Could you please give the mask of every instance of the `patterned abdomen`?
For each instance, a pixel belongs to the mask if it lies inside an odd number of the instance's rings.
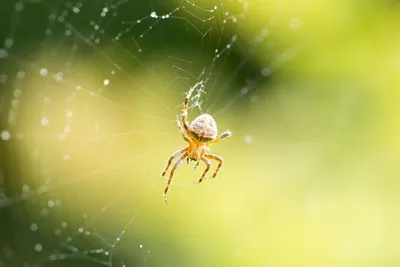
[[[208,142],[216,138],[218,132],[216,123],[212,116],[208,114],[202,114],[192,121],[190,128],[191,132],[195,138],[199,141],[204,142]]]

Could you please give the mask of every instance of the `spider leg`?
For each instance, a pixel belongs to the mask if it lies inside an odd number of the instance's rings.
[[[198,182],[194,182],[197,184],[201,183],[204,178],[206,174],[209,170],[211,166],[211,165],[210,161],[203,157],[201,159],[207,166],[205,170],[200,178]]]
[[[169,179],[165,189],[164,192],[163,196],[166,203],[167,204],[168,204],[167,197],[167,193],[168,193],[173,176],[176,169],[184,160],[188,155],[186,152],[180,159],[176,162],[171,170]]]
[[[173,160],[175,158],[179,155],[186,151],[188,149],[186,148],[182,148],[171,155],[165,168],[162,174],[162,177],[164,177],[164,175],[165,175]]]
[[[200,161],[197,161],[196,165],[194,167],[195,170],[199,165],[200,163]]]
[[[215,178],[217,174],[222,166],[223,162],[223,158],[219,156],[210,154],[206,154],[205,157],[219,161],[219,163],[215,172],[212,177],[213,178]]]
[[[207,143],[207,145],[210,145],[216,143],[220,141],[224,138],[229,137],[232,135],[232,132],[228,130],[224,132],[219,136],[215,139]]]
[[[180,122],[178,115],[176,117],[178,125],[179,128],[183,138],[186,142],[190,143],[191,141],[190,139],[192,138],[188,138],[185,134],[185,132]]]
[[[182,118],[183,126],[187,135],[191,138],[193,137],[190,131],[190,130],[187,119],[188,113],[188,103],[192,93],[194,89],[194,87],[193,86],[186,94],[186,96],[184,104],[182,111],[182,115],[181,113]]]

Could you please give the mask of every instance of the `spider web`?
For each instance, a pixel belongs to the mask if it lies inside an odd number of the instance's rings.
[[[2,17],[0,35],[4,44],[0,51],[0,82],[2,89],[0,101],[1,129],[0,211],[1,217],[0,266],[161,266],[173,266],[193,262],[183,249],[174,246],[173,225],[167,218],[179,214],[166,211],[161,194],[165,182],[159,176],[166,159],[180,144],[175,115],[180,113],[185,93],[191,88],[195,89],[190,102],[189,116],[192,120],[198,114],[206,112],[216,116],[220,128],[229,128],[222,118],[234,121],[231,111],[252,106],[265,91],[259,90],[285,63],[296,55],[297,51],[293,46],[276,45],[274,37],[278,31],[291,32],[298,29],[300,23],[297,19],[268,15],[258,28],[249,26],[252,4],[245,1],[138,1],[129,0],[71,1],[29,0],[1,2],[0,8],[6,15]],[[172,185],[172,194],[177,194],[170,205],[182,198],[177,191],[185,191],[192,181],[183,181],[184,171]],[[255,142],[251,134],[238,133],[238,138],[230,140],[233,144]],[[165,140],[175,140],[172,145]],[[150,227],[157,224],[165,227]]]

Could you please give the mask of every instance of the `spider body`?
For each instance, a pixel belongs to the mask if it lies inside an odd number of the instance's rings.
[[[163,196],[166,203],[167,203],[167,194],[169,190],[175,170],[186,159],[188,164],[191,161],[197,161],[195,168],[198,166],[201,161],[206,164],[206,168],[197,183],[201,183],[211,166],[210,160],[215,160],[219,162],[217,168],[212,177],[215,178],[223,163],[223,158],[216,155],[208,154],[209,148],[210,145],[220,141],[224,138],[233,135],[229,130],[223,132],[219,137],[216,123],[212,116],[208,114],[203,114],[194,119],[189,126],[187,121],[188,111],[188,103],[191,95],[195,87],[193,87],[187,92],[181,116],[182,118],[183,128],[177,115],[177,123],[183,138],[188,144],[188,146],[177,151],[171,155],[165,168],[162,174],[163,178],[171,165],[174,158],[182,155],[172,168],[170,174]]]
[[[204,143],[200,141],[198,142],[194,141],[190,143],[187,149],[188,155],[188,159],[193,160],[191,161],[196,161],[200,160],[203,155],[205,155],[205,153],[209,151],[209,150],[208,146]]]

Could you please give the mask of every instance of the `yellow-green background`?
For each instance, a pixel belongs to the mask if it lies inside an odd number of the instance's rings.
[[[164,182],[160,174],[169,156],[184,144],[174,121],[181,108],[185,87],[167,88],[163,74],[149,81],[139,71],[114,77],[110,84],[118,84],[118,92],[109,91],[91,96],[87,90],[77,92],[78,97],[67,108],[64,102],[75,87],[58,85],[49,80],[53,104],[45,109],[34,97],[45,87],[40,77],[31,77],[26,87],[33,98],[23,102],[23,115],[19,126],[25,133],[26,139],[6,144],[10,151],[6,170],[18,168],[22,183],[44,185],[44,177],[61,184],[44,194],[22,201],[31,215],[27,222],[38,220],[40,206],[49,199],[62,199],[63,203],[50,218],[42,219],[43,237],[31,237],[32,244],[45,240],[60,221],[67,221],[72,232],[83,226],[113,242],[133,218],[113,252],[132,266],[332,266],[343,267],[400,266],[399,128],[400,70],[400,7],[396,1],[272,1],[252,0],[249,5],[246,22],[238,33],[241,38],[251,36],[253,29],[263,28],[271,17],[276,17],[279,25],[274,30],[273,40],[285,50],[284,44],[295,48],[294,58],[282,64],[282,68],[272,74],[273,81],[257,85],[258,98],[228,105],[237,94],[218,94],[218,87],[203,95],[205,108],[212,106],[220,131],[230,128],[234,135],[212,147],[212,152],[225,158],[225,165],[216,180],[205,180],[201,185],[194,185],[204,166],[194,170],[185,163],[177,170],[167,206],[162,199]],[[68,79],[87,88],[95,87],[95,81],[104,79],[94,57],[88,56]],[[66,110],[72,110],[71,138],[62,142],[48,140],[63,128]],[[79,248],[108,247],[97,239],[88,237],[88,244],[78,239]],[[39,125],[43,111],[51,118],[48,128]],[[301,25],[297,31],[287,30],[293,18]],[[42,50],[42,60],[58,64],[58,55],[48,59]],[[75,262],[66,260],[48,265],[72,266]],[[96,265],[91,261],[81,261],[78,266]],[[87,224],[81,217],[85,212],[90,215]],[[22,203],[18,202],[8,207],[11,211]],[[94,133],[94,124],[99,123],[99,133]],[[62,160],[64,154],[71,154],[70,160]],[[259,47],[259,54],[262,62],[263,49]],[[111,204],[104,213],[100,209]]]

